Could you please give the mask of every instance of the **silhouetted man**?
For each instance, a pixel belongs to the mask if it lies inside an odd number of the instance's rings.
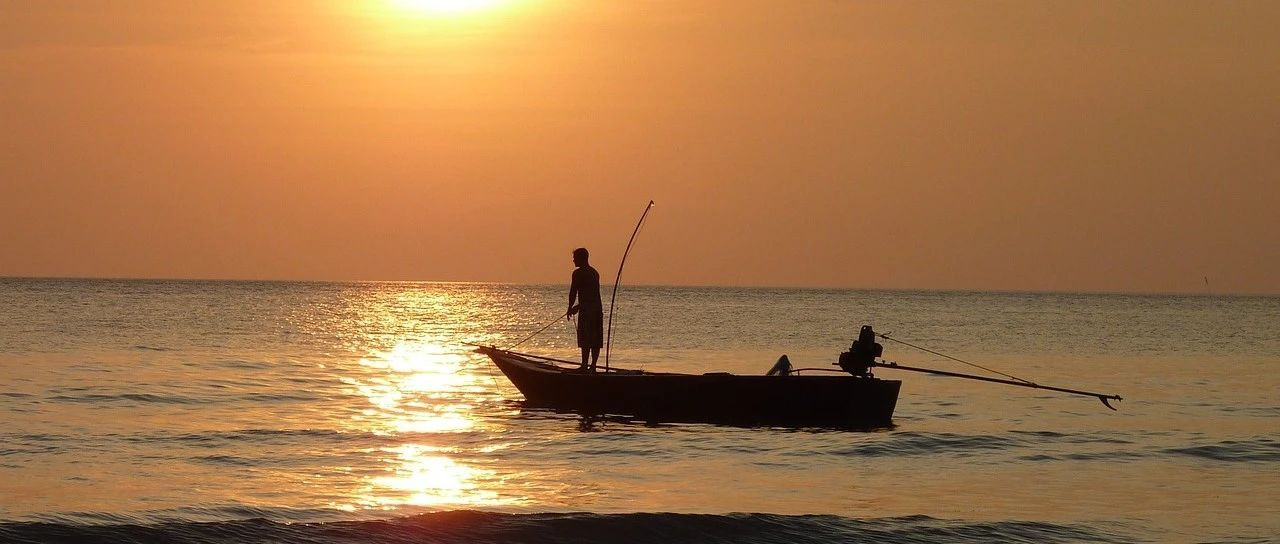
[[[573,251],[573,262],[577,268],[573,271],[569,297],[569,307],[566,317],[578,314],[577,329],[577,339],[582,355],[582,370],[595,371],[600,349],[603,345],[603,315],[598,272],[588,264],[589,252],[584,248],[578,248]]]

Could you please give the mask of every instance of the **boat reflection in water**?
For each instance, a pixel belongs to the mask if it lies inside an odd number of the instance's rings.
[[[521,503],[521,498],[501,495],[496,490],[502,480],[496,472],[475,466],[465,461],[469,453],[486,454],[495,450],[494,445],[479,446],[475,452],[467,451],[468,435],[485,430],[474,411],[474,405],[487,392],[475,374],[465,371],[466,356],[429,343],[402,342],[391,350],[360,360],[364,379],[350,382],[372,405],[353,418],[358,427],[391,440],[395,444],[371,450],[368,454],[380,456],[385,474],[367,478],[367,486],[352,500],[361,508],[498,506]]]

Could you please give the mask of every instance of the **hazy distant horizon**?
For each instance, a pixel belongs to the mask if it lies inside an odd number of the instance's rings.
[[[1057,295],[1178,296],[1277,297],[1280,292],[1221,292],[1209,290],[1174,292],[1026,290],[1002,289],[848,286],[828,285],[680,284],[630,283],[623,282],[622,291],[632,288],[665,288],[777,290],[916,292]],[[0,280],[102,281],[143,282],[163,282],[298,283],[359,284],[363,283],[448,284],[501,285],[539,287],[568,287],[569,281],[559,282],[485,281],[448,279],[330,279],[308,278],[213,278],[191,277],[95,277],[73,276],[10,276],[0,275]],[[607,298],[613,287],[612,280],[602,271],[602,291]]]

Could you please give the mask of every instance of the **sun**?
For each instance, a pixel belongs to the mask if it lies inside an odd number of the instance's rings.
[[[498,5],[502,0],[389,0],[393,6],[404,12],[422,14],[441,14],[439,15],[469,13],[484,10]]]

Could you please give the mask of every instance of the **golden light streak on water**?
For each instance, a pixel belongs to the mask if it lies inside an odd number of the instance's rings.
[[[466,431],[476,426],[471,414],[471,404],[464,402],[467,396],[484,392],[475,376],[464,371],[465,357],[434,344],[405,341],[388,351],[360,360],[360,366],[369,372],[364,381],[354,384],[376,409],[371,413],[366,412],[362,425],[374,427],[365,430],[381,433],[425,432],[430,433]]]
[[[479,378],[466,370],[467,357],[433,342],[406,338],[390,349],[361,359],[358,366],[363,376],[351,382],[371,406],[352,419],[351,425],[362,430],[405,439],[400,445],[380,450],[392,454],[384,459],[386,475],[371,477],[364,491],[353,501],[366,508],[458,506],[489,506],[516,503],[519,498],[500,496],[495,472],[472,466],[461,460],[459,449],[428,445],[436,436],[468,432],[482,427],[475,412],[475,404],[486,390]]]
[[[381,493],[364,498],[367,504],[385,507],[406,505],[413,506],[488,506],[508,504],[512,501],[502,499],[497,491],[485,488],[483,483],[492,479],[495,472],[472,467],[455,461],[439,448],[415,444],[407,444],[386,450],[394,455],[394,474],[373,479],[375,490]]]

